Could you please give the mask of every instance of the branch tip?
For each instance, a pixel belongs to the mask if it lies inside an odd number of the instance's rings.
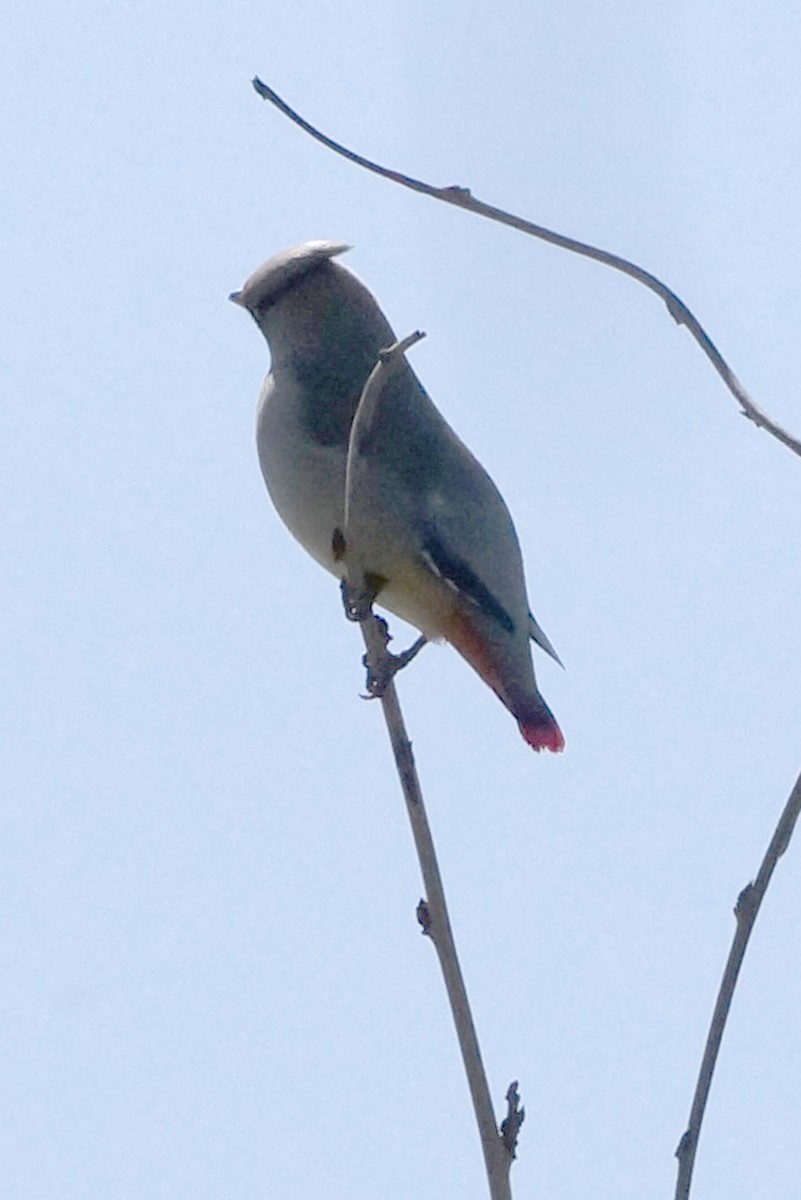
[[[766,430],[795,454],[801,456],[801,441],[760,409],[736,377],[699,321],[679,297],[657,277],[636,264],[620,256],[559,233],[475,198],[467,187],[456,185],[438,187],[384,166],[353,151],[325,134],[292,109],[277,93],[256,76],[251,82],[255,90],[313,138],[347,160],[372,173],[409,189],[463,209],[603,264],[632,278],[656,294],[666,305],[676,324],[686,326],[693,338],[707,356],[728,390],[757,425]]]
[[[525,1107],[520,1107],[520,1095],[518,1089],[518,1081],[516,1080],[510,1084],[506,1094],[507,1108],[507,1116],[502,1122],[500,1128],[501,1139],[510,1159],[515,1159],[520,1128],[525,1120]]]
[[[739,894],[734,909],[736,926],[715,1004],[693,1098],[688,1126],[679,1143],[676,1154],[679,1164],[674,1200],[688,1200],[701,1130],[712,1081],[728,1016],[742,965],[758,913],[779,858],[787,847],[801,812],[801,775],[799,775],[780,816],[754,882],[747,884]]]

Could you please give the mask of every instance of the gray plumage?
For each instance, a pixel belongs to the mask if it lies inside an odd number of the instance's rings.
[[[449,639],[517,717],[525,739],[536,748],[562,749],[563,737],[536,687],[529,645],[530,636],[556,658],[552,646],[529,612],[519,544],[508,509],[490,477],[436,409],[405,359],[391,375],[370,422],[357,428],[358,483],[356,535],[341,559],[334,552],[334,533],[345,526],[345,474],[351,425],[363,388],[381,350],[395,342],[395,335],[369,290],[335,259],[349,247],[339,243],[317,241],[286,250],[265,263],[231,299],[250,312],[270,345],[271,366],[258,402],[257,441],[260,464],[273,503],[290,531],[311,555],[336,576],[372,580],[379,603],[419,628],[428,637]]]

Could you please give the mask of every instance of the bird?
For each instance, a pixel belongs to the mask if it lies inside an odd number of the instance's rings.
[[[272,503],[292,535],[317,562],[342,581],[350,576],[369,583],[369,599],[419,629],[427,640],[448,641],[488,685],[514,717],[525,741],[535,750],[563,751],[565,737],[536,684],[530,639],[560,663],[549,640],[529,610],[520,544],[509,510],[490,476],[441,415],[405,358],[385,385],[371,424],[350,441],[362,391],[382,352],[398,340],[369,288],[336,259],[352,247],[340,242],[314,240],[283,250],[263,263],[229,299],[250,313],[268,343],[271,364],[258,399],[256,440],[260,466]],[[349,549],[346,522],[346,481],[349,452],[360,484],[350,524],[359,530],[356,545]]]

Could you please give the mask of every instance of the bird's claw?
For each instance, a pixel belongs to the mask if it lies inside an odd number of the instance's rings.
[[[367,672],[366,678],[367,694],[364,698],[368,699],[381,698],[397,673],[413,660],[426,643],[426,638],[421,635],[410,648],[397,656],[385,648],[381,655],[377,657],[368,652],[364,655],[362,660]],[[382,621],[385,629],[387,624]]]

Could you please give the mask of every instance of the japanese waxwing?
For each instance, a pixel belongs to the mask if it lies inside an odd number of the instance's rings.
[[[382,351],[397,341],[375,298],[351,272],[333,260],[350,247],[337,242],[313,241],[280,252],[260,267],[230,299],[250,312],[270,346],[271,365],[258,402],[257,443],[260,465],[271,499],[290,532],[324,568],[363,590],[369,581],[369,597],[419,629],[429,640],[447,639],[493,690],[516,719],[525,741],[536,750],[562,751],[565,739],[536,685],[529,638],[559,661],[550,642],[529,611],[520,546],[509,511],[493,481],[437,410],[405,359],[392,373],[351,443],[351,427],[366,383]],[[346,483],[349,448],[351,455],[349,520],[355,539],[345,527]]]

